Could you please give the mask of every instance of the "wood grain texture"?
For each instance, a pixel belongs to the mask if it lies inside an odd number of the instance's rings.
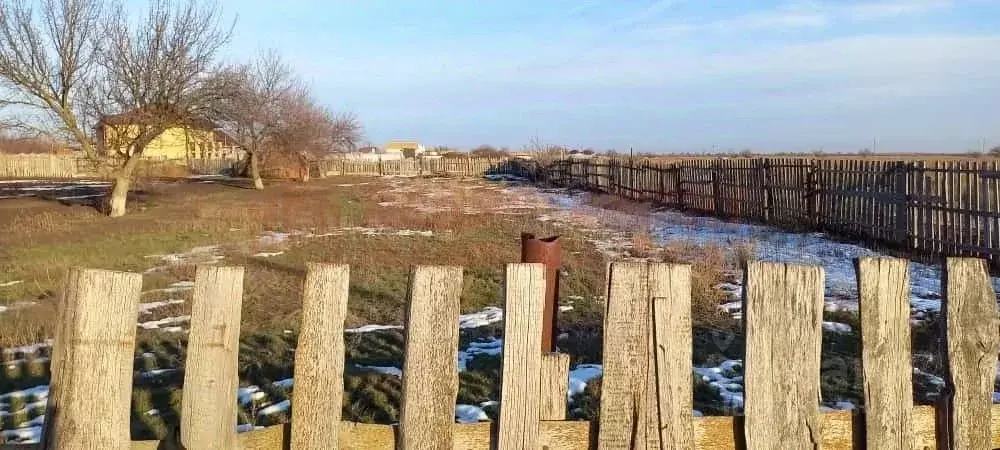
[[[820,396],[819,384],[824,282],[822,267],[761,262],[751,262],[748,266],[744,306],[746,337],[745,376],[745,431],[747,447],[751,449],[800,449],[819,448],[821,435],[818,407]]]
[[[739,417],[695,417],[693,423],[696,449],[728,450],[745,448],[742,436],[743,420]],[[855,411],[837,411],[819,414],[822,425],[821,443],[824,450],[849,450],[864,448],[862,422],[854,419]],[[573,450],[591,448],[590,442],[591,424],[585,421],[541,421],[540,426],[540,440],[542,448],[553,450]],[[390,450],[394,448],[395,426],[341,422],[340,449],[345,450]],[[239,434],[238,441],[244,450],[282,450],[288,448],[290,432],[289,424],[285,424]],[[465,450],[489,450],[489,435],[495,429],[494,424],[485,422],[473,424],[454,424],[454,448]],[[912,412],[914,436],[914,448],[933,450],[937,448],[935,433],[935,409],[931,406],[914,406]],[[992,448],[1000,448],[1000,405],[993,405],[990,426]],[[131,450],[158,450],[159,441],[132,441]],[[1,450],[41,450],[40,444],[0,444]]]
[[[540,414],[541,370],[541,353],[537,344],[541,339],[545,294],[545,265],[536,263],[507,264],[504,288],[505,308],[500,407],[497,446],[498,450],[538,449],[538,426]]]
[[[541,382],[539,395],[540,403],[539,420],[565,420],[567,411],[568,393],[568,374],[570,359],[569,354],[553,353],[544,353],[541,359]]]
[[[947,440],[953,448],[974,449],[991,448],[990,420],[999,342],[996,295],[992,287],[985,261],[971,258],[947,258],[944,278],[944,315],[946,334],[948,381],[951,393],[946,410],[948,427]]]
[[[913,448],[912,411],[912,360],[910,333],[910,282],[908,261],[894,258],[861,258],[857,263],[862,351],[863,386],[865,399],[866,442],[869,448],[889,448],[906,449]]]
[[[142,276],[138,274],[97,270],[71,269],[68,273],[58,307],[52,358],[50,392],[47,405],[43,449],[91,450],[97,448],[122,450],[130,448],[130,417],[133,359]]]
[[[657,405],[658,431],[662,448],[677,449],[688,449],[694,447],[692,420],[693,398],[691,378],[692,368],[691,273],[691,265],[652,264],[649,268],[650,295],[652,299],[652,313],[654,344],[654,355],[657,393],[654,405]]]
[[[345,358],[343,327],[347,311],[349,284],[349,267],[345,265],[315,264],[309,263],[307,269],[303,292],[302,323],[296,351],[294,368],[295,382],[292,402],[291,449],[296,450],[336,450],[338,446],[342,407],[344,362]]]
[[[187,450],[215,449],[236,449],[237,402],[238,376],[237,370],[244,271],[241,267],[198,266],[192,302],[191,325],[189,336],[181,411],[181,442]]]
[[[404,354],[402,382],[402,400],[399,431],[399,448],[405,450],[418,450],[447,449],[453,447],[453,428],[458,387],[457,350],[459,336],[458,323],[463,272],[461,267],[440,267],[422,266],[415,269],[412,276],[406,323],[406,346]]]
[[[643,263],[614,263],[609,266],[609,283],[604,328],[603,355],[603,368],[598,449],[630,449],[647,448],[650,439],[654,439],[654,448],[658,447],[658,435],[655,424],[651,425],[650,420],[655,405],[650,405],[651,392],[650,361],[648,264]]]

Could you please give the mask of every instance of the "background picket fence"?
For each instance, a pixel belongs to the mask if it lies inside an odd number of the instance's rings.
[[[347,265],[308,264],[305,276],[300,336],[296,352],[291,424],[237,435],[237,367],[244,271],[241,267],[199,266],[196,274],[178,440],[188,449],[360,449],[497,449],[780,448],[936,448],[988,449],[1000,445],[1000,415],[992,404],[998,347],[997,305],[984,260],[949,258],[944,271],[944,322],[949,395],[938,408],[912,404],[909,273],[907,260],[866,258],[858,261],[864,399],[864,412],[819,413],[819,398],[824,274],[821,267],[750,262],[745,275],[745,417],[692,417],[691,266],[618,262],[609,266],[603,348],[603,377],[599,424],[565,420],[568,357],[540,352],[545,282],[542,264],[508,264],[503,289],[505,309],[499,422],[456,425],[458,322],[464,270],[458,267],[417,267],[412,271],[406,322],[400,420],[397,426],[341,422],[344,358],[344,328],[350,277]],[[168,442],[129,442],[130,404],[137,311],[142,281],[141,274],[75,269],[69,273],[60,304],[43,448],[72,450],[177,448]]]
[[[628,199],[655,202],[683,210],[714,215],[725,219],[745,219],[799,230],[820,231],[861,241],[871,246],[885,246],[927,255],[960,255],[984,258],[1000,269],[1000,160],[911,160],[776,158],[707,158],[665,162],[622,159],[560,161],[542,171],[537,176],[558,185],[606,193]]]

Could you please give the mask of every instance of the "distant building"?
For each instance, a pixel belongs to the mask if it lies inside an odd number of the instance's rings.
[[[240,159],[245,156],[245,152],[235,138],[220,130],[211,121],[195,119],[173,125],[152,140],[143,151],[143,157],[165,159]],[[129,144],[139,132],[143,119],[141,114],[132,113],[102,117],[97,126],[98,144],[103,151],[113,153]]]
[[[384,153],[388,154],[393,153],[397,153],[402,154],[404,158],[414,158],[425,152],[425,147],[416,141],[400,140],[392,140],[385,147]]]

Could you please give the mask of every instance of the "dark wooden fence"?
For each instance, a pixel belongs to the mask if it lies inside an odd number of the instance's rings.
[[[613,263],[608,268],[599,423],[566,420],[568,357],[541,352],[542,311],[545,297],[544,265],[508,264],[501,294],[505,306],[498,423],[455,425],[458,331],[463,274],[461,267],[418,267],[412,272],[406,318],[400,419],[397,426],[341,422],[344,360],[344,328],[351,271],[347,265],[309,264],[304,279],[301,331],[296,352],[291,424],[237,435],[237,368],[244,272],[242,267],[199,266],[195,280],[179,433],[164,442],[131,442],[129,425],[135,337],[142,278],[140,274],[78,269],[70,271],[58,309],[51,384],[42,445],[1,447],[12,450],[36,448],[70,450],[115,449],[337,449],[673,449],[938,448],[991,449],[1000,444],[1000,410],[992,404],[999,338],[996,298],[983,260],[950,258],[945,266],[943,281],[943,347],[940,356],[947,366],[947,395],[939,406],[913,406],[908,261],[890,258],[864,258],[857,261],[858,272],[864,410],[821,413],[819,407],[824,273],[822,267],[756,262],[748,264],[743,304],[746,334],[744,365],[746,407],[743,417],[693,417],[691,298],[691,267],[683,264]]]
[[[538,177],[558,185],[606,193],[634,200],[655,202],[683,210],[713,215],[728,219],[742,219],[796,229],[814,230],[926,255],[964,255],[988,259],[994,267],[1000,266],[1000,160],[907,161],[866,159],[752,158],[689,159],[671,163],[621,159],[560,161],[540,170]]]

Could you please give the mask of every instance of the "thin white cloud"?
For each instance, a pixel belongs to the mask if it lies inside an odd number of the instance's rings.
[[[704,22],[684,21],[663,21],[638,31],[639,36],[650,37],[675,37],[679,34],[708,32],[713,33],[759,31],[766,30],[778,32],[790,30],[826,27],[839,23],[881,20],[902,16],[924,14],[951,8],[957,3],[953,0],[879,0],[852,3],[834,2],[799,1],[783,4],[773,9],[749,12],[737,16]]]

